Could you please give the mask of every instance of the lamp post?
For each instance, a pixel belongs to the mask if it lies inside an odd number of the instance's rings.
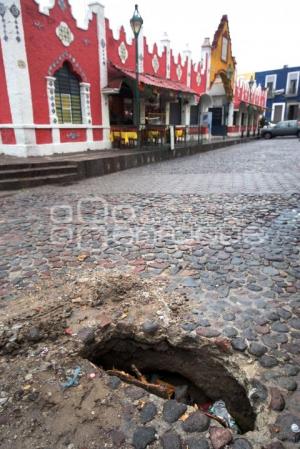
[[[254,81],[253,77],[252,75],[248,83],[249,87],[249,99],[248,116],[248,122],[247,137],[251,136],[250,135],[250,121],[251,101],[252,87],[253,89]]]
[[[138,6],[136,3],[134,12],[130,22],[131,27],[134,35],[135,41],[136,64],[135,69],[135,93],[134,91],[135,104],[134,108],[136,113],[134,115],[135,119],[134,121],[137,128],[138,142],[138,146],[140,141],[139,137],[140,119],[140,105],[139,82],[139,49],[138,40],[139,34],[143,24],[143,20],[138,10]]]

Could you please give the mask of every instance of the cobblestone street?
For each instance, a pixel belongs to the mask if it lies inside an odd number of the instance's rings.
[[[35,287],[35,283],[62,278],[70,270],[78,272],[103,268],[133,273],[147,279],[158,277],[165,280],[167,293],[180,293],[188,305],[180,326],[183,331],[209,338],[224,337],[229,339],[233,349],[256,359],[263,371],[262,380],[269,381],[286,393],[286,414],[293,422],[300,417],[300,392],[298,368],[300,349],[300,252],[300,140],[292,139],[261,140],[171,161],[90,179],[68,186],[48,186],[24,191],[0,198],[1,210],[0,269],[2,308]],[[290,433],[284,441],[293,442],[294,435]],[[174,311],[179,305],[175,302],[169,306]],[[252,447],[234,445],[235,449]]]

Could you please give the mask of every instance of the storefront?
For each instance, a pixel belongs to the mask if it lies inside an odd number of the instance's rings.
[[[74,18],[68,1],[50,2],[47,7],[42,0],[8,0],[1,4],[0,49],[0,152],[20,156],[32,156],[79,151],[106,149],[119,142],[135,145],[137,141],[144,144],[153,143],[159,144],[168,141],[171,127],[175,137],[175,142],[190,141],[198,132],[208,136],[208,121],[202,126],[202,115],[209,116],[209,110],[213,116],[213,128],[233,126],[233,119],[241,126],[241,115],[234,115],[233,102],[239,108],[233,96],[235,82],[234,77],[235,61],[231,53],[231,44],[227,16],[222,18],[212,44],[206,38],[202,48],[201,61],[195,63],[188,48],[180,54],[174,54],[167,35],[160,42],[150,47],[141,30],[136,41],[126,34],[123,27],[115,34],[104,14],[104,7],[96,3],[88,7],[85,23],[80,25]],[[256,119],[255,110],[260,104],[263,108],[264,96],[252,96],[252,110],[245,111],[248,130]],[[220,96],[216,90],[219,84],[223,90]],[[139,80],[136,91],[136,72]],[[229,77],[229,68],[233,71],[233,76]]]

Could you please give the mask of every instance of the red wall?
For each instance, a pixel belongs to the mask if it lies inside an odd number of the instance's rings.
[[[1,98],[0,105],[0,131],[2,139],[3,144],[16,144],[15,134],[13,129],[1,129],[1,123],[6,124],[12,124],[12,119],[9,101],[6,82],[6,77],[4,67],[2,51],[2,44],[0,40],[0,100]]]
[[[45,144],[52,143],[52,133],[51,129],[37,129],[35,130],[36,138],[36,143],[39,144]]]
[[[121,27],[119,37],[115,40],[108,19],[106,19],[106,32],[108,55],[108,59],[115,65],[119,67],[123,67],[128,70],[135,70],[135,45],[133,40],[131,44],[126,43],[126,34],[123,27]],[[166,79],[166,48],[160,57],[158,54],[157,44],[154,44],[152,52],[149,49],[146,38],[144,36],[144,73],[160,77]],[[186,86],[187,82],[187,70],[188,68],[187,59],[182,60],[181,55],[178,56],[178,63],[176,63],[171,49],[171,58],[170,79]],[[192,65],[191,76],[191,88],[199,95],[205,92],[206,82],[206,75],[202,75],[200,86],[198,86],[196,81],[198,70],[200,71],[201,68],[199,63],[195,72]],[[128,58],[124,65],[121,61],[118,52],[119,46],[123,40],[125,44],[128,52]],[[155,53],[158,57],[159,63],[159,69],[157,73],[154,72],[152,65],[152,60]],[[180,82],[178,79],[176,70],[179,63],[182,69],[182,76]]]
[[[171,80],[181,83],[185,85],[186,85],[187,71],[187,67],[186,63],[184,66],[181,62],[181,56],[179,55],[177,59],[177,61],[179,62],[175,63],[175,60],[172,49],[171,51],[171,55],[170,72],[170,76]],[[180,65],[181,65],[182,71],[182,76],[180,80],[178,79],[177,74],[177,66]]]
[[[16,144],[16,140],[14,130],[12,129],[2,129],[1,131],[2,143],[5,144],[9,144],[13,145]],[[0,126],[1,128],[1,124]]]
[[[157,46],[158,45],[154,44],[152,54],[149,50],[149,48],[145,37],[144,40],[144,71],[145,73],[160,77],[162,78],[166,78],[166,50],[165,48],[161,56],[158,55],[158,51]],[[159,68],[157,73],[155,73],[152,65],[152,61],[155,54],[157,55],[159,63]]]
[[[72,63],[73,68],[76,73],[81,76],[82,80],[91,83],[91,111],[93,124],[98,125],[102,123],[101,114],[101,105],[99,71],[98,44],[96,19],[95,14],[89,25],[89,29],[85,31],[77,28],[76,23],[71,14],[70,8],[66,2],[66,8],[63,12],[57,4],[50,11],[50,15],[48,16],[39,13],[37,4],[32,0],[22,0],[24,29],[32,94],[34,112],[34,122],[38,124],[49,124],[49,115],[46,84],[46,76],[49,76],[49,68],[53,63],[57,64],[55,68],[51,68],[52,73],[59,68],[63,64],[64,60],[70,60],[70,56],[64,56],[64,59],[56,63],[59,57],[66,52],[76,59]],[[74,36],[74,40],[69,47],[65,47],[56,35],[56,28],[62,21],[68,24]]]
[[[93,139],[94,141],[98,141],[103,140],[103,130],[101,129],[93,129]]]
[[[106,21],[106,35],[108,55],[108,59],[114,64],[118,66],[123,67],[130,70],[135,70],[135,44],[134,39],[131,44],[128,44],[126,40],[126,34],[123,26],[121,26],[119,39],[117,40],[114,38],[113,33],[110,27],[108,18]],[[125,43],[128,53],[128,58],[125,64],[122,63],[118,52],[119,47],[122,41]]]
[[[206,89],[206,72],[202,76],[201,71],[201,66],[199,62],[195,67],[195,71],[193,67],[194,67],[193,61],[192,60],[191,75],[191,88],[197,92],[198,94],[202,94],[205,93]],[[199,72],[201,75],[201,81],[199,86],[198,87],[197,80],[197,76]]]

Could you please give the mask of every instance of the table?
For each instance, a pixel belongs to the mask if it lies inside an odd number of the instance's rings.
[[[137,140],[138,138],[137,132],[135,131],[111,131],[110,134],[110,138],[111,142],[114,142],[115,140],[120,139],[126,144],[128,144],[130,140]]]

